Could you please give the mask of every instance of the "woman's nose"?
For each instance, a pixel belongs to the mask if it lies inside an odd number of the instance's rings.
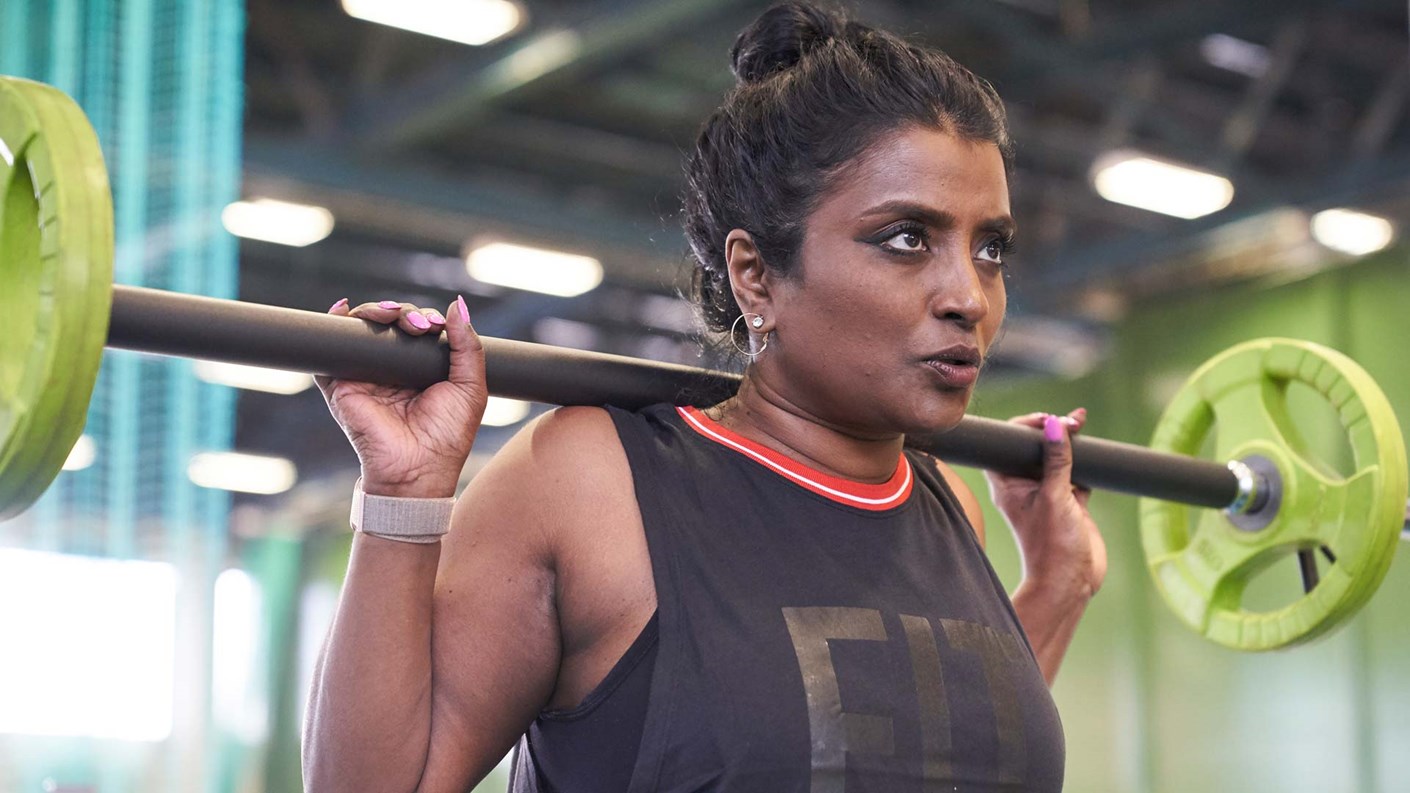
[[[932,313],[939,318],[956,322],[968,328],[977,325],[989,312],[989,302],[981,278],[969,254],[966,252],[949,257],[937,270],[939,271],[932,300]]]

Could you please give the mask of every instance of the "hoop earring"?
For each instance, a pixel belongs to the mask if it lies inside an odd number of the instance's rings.
[[[748,358],[751,362],[768,347],[768,333],[763,334],[763,345],[756,351],[752,351],[741,348],[736,339],[736,330],[740,321],[744,320],[746,316],[753,317],[748,323],[754,328],[761,327],[764,323],[764,319],[761,315],[749,313],[742,313],[732,324],[729,335],[731,342],[739,352]]]

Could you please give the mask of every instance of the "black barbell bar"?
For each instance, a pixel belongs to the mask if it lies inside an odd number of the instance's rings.
[[[114,288],[107,345],[117,349],[290,370],[339,378],[421,388],[445,379],[449,369],[448,341],[406,335],[391,327],[347,317],[117,284]],[[559,405],[611,405],[632,409],[659,402],[708,406],[731,396],[738,387],[740,376],[699,368],[482,336],[486,352],[486,377],[490,392],[498,396]],[[1073,438],[1074,482],[1082,486],[1214,508],[1227,508],[1240,494],[1239,478],[1224,464],[1150,450],[1140,446],[1083,436]],[[1032,478],[1041,476],[1043,451],[1040,431],[992,419],[965,416],[957,427],[944,433],[907,439],[908,444],[952,463]]]

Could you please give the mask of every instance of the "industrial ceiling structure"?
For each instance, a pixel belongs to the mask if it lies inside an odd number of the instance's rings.
[[[719,363],[699,355],[690,310],[680,299],[687,250],[678,226],[681,162],[703,120],[733,84],[726,56],[736,34],[768,4],[743,0],[521,0],[523,26],[497,42],[471,46],[354,19],[334,0],[248,0],[244,194],[325,206],[337,220],[330,237],[305,248],[241,241],[241,299],[322,310],[335,300],[395,298],[442,307],[464,292],[481,333],[694,364]],[[847,5],[857,18],[943,49],[994,85],[1007,104],[1017,154],[1011,189],[1020,234],[1011,270],[1012,319],[995,365],[997,372],[1077,374],[1101,361],[1103,329],[1135,299],[1227,281],[1293,273],[1351,258],[1314,242],[1308,219],[1325,208],[1350,207],[1397,221],[1410,210],[1410,128],[1404,115],[1410,67],[1405,0],[868,0]],[[1121,151],[1185,165],[1227,178],[1233,192],[1226,208],[1187,220],[1105,199],[1093,187],[1096,168]],[[289,457],[312,474],[353,462],[314,390],[291,398],[250,393],[241,398],[238,447]],[[556,297],[476,283],[465,271],[465,251],[489,238],[595,256],[604,266],[603,285],[578,297]]]

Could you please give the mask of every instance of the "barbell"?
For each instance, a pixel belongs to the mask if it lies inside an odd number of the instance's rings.
[[[1241,650],[1265,650],[1307,642],[1346,622],[1372,595],[1388,571],[1404,522],[1407,488],[1406,452],[1398,423],[1385,395],[1359,366],[1339,352],[1302,340],[1265,339],[1239,344],[1200,367],[1179,390],[1157,425],[1150,448],[1088,437],[1073,439],[1075,483],[1140,496],[1140,530],[1150,572],[1165,600],[1186,625],[1215,642]],[[0,339],[0,520],[22,513],[51,484],[82,430],[104,347],[301,371],[340,378],[422,387],[446,378],[449,358],[445,337],[410,337],[386,326],[345,317],[112,284],[113,239],[111,197],[97,136],[76,103],[56,88],[0,76],[0,283],[13,324]],[[486,378],[492,394],[557,405],[614,405],[631,409],[662,401],[705,406],[734,393],[739,375],[486,337]],[[1043,468],[1041,432],[969,415],[947,433],[906,439],[908,444],[954,463],[1036,478]],[[1350,446],[1355,470],[1344,476],[1317,458],[1289,420],[1287,392],[1301,382],[1333,407]],[[1248,583],[1277,561],[1297,555],[1305,590],[1291,602],[1269,610],[1243,603]],[[1214,460],[1196,457],[1212,438]],[[1328,562],[1319,574],[1316,553]]]

